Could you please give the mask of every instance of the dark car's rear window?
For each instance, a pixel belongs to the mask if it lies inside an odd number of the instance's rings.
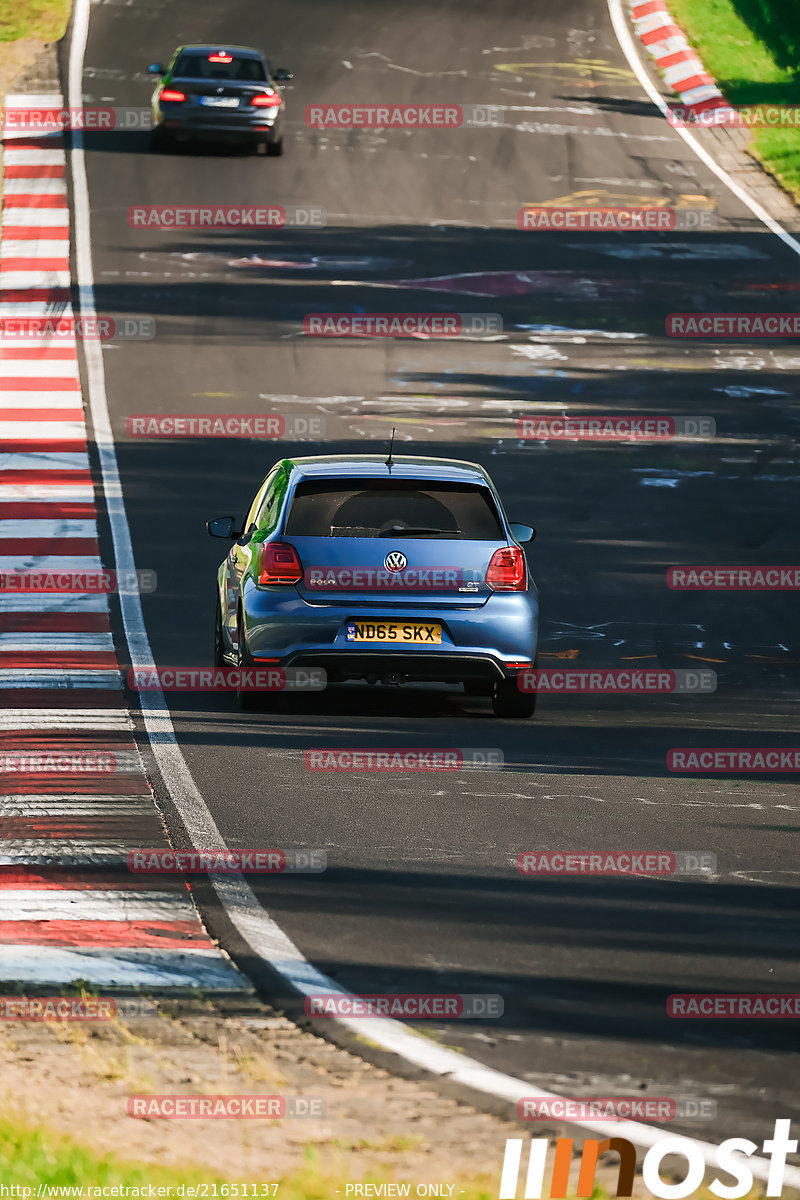
[[[192,79],[225,80],[239,82],[262,82],[266,80],[266,74],[261,60],[234,56],[217,56],[193,52],[183,52],[178,57],[172,71],[173,77]],[[212,61],[212,57],[231,57],[231,62]]]
[[[408,536],[451,538],[469,540],[505,540],[491,494],[486,487],[408,480],[367,479],[330,482],[305,481],[295,491],[285,530],[286,535],[301,536],[370,538],[384,536],[402,536],[402,530],[409,530]]]

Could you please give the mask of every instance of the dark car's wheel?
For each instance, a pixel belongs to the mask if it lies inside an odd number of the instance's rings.
[[[214,668],[224,668],[226,664],[223,654],[224,644],[223,639],[221,606],[219,597],[217,595],[215,617],[213,659]]]
[[[530,718],[534,714],[537,696],[536,692],[524,692],[519,690],[516,679],[502,680],[495,684],[492,696],[492,706],[494,715],[501,718],[522,719]]]
[[[170,135],[164,130],[162,126],[156,126],[150,130],[150,149],[155,152],[166,152],[172,148],[174,143]]]
[[[239,672],[253,667],[253,663],[248,652],[241,611],[239,613],[237,636],[237,665]],[[263,696],[260,692],[239,687],[236,692],[239,708],[243,711],[257,711],[263,707]]]
[[[282,156],[283,152],[283,139],[282,137],[274,141],[267,141],[265,145],[266,155],[269,157],[275,157]]]

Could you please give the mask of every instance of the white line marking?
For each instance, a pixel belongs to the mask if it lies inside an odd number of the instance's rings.
[[[69,240],[68,235],[57,239],[28,239],[20,240],[3,238],[3,258],[58,258],[63,259],[64,266],[68,268],[69,260]]]
[[[105,920],[116,921],[169,921],[197,919],[197,914],[189,900],[189,892],[145,892],[107,891],[90,889],[71,891],[67,889],[0,889],[0,921],[32,921],[72,920],[91,921]],[[13,930],[9,935],[9,940],[13,940]]]
[[[800,255],[800,243],[792,236],[743,188],[738,185],[717,163],[688,130],[676,125],[674,130],[686,143],[709,169],[749,210],[759,220],[793,252]],[[668,106],[652,82],[639,56],[623,11],[622,0],[607,0],[608,7],[613,27],[623,53],[644,91],[666,119]]]
[[[0,356],[0,377],[20,377],[33,378],[50,377],[78,379],[77,362],[66,358],[56,358],[31,354],[30,357],[7,358]],[[4,401],[5,397],[0,391],[0,401]],[[12,344],[16,349],[17,344],[15,340]]]
[[[61,195],[66,196],[66,190],[64,178],[13,178],[4,180],[4,194],[9,196],[26,195]]]
[[[8,708],[0,714],[0,730],[38,730],[51,729],[120,731],[127,732],[134,728],[131,719],[126,710],[51,708]],[[35,797],[27,796],[27,799],[46,799],[46,797]],[[0,796],[0,807],[4,801]]]
[[[41,594],[21,594],[19,595],[0,595],[0,613],[30,613],[50,612],[69,613],[73,612],[88,613],[106,613],[109,609],[108,595],[97,595],[79,594],[75,595]]]
[[[65,422],[53,421],[28,422],[14,421],[10,422],[0,419],[0,441],[27,441],[38,444],[43,444],[49,441],[70,441],[78,443],[86,442],[86,428],[83,420]]]
[[[62,93],[13,93],[5,97],[5,105],[10,108],[35,109],[51,108],[49,109],[60,109],[64,106]],[[36,130],[26,136],[33,137],[37,136]],[[63,136],[59,133],[59,137]]]
[[[110,986],[152,988],[167,987],[212,989],[216,991],[253,991],[251,986],[219,950],[154,950],[112,949],[106,950],[70,949],[57,946],[9,945],[0,947],[0,978],[28,983],[63,984],[84,980],[94,986]]]
[[[30,408],[31,410],[53,408],[82,409],[83,405],[81,393],[77,391],[7,391],[3,390],[0,394],[0,402],[3,408]]]
[[[268,916],[245,879],[211,877],[211,882],[232,923],[256,953],[270,963],[294,988],[305,994],[321,990],[349,994],[310,963],[279,926]],[[529,1093],[531,1084],[491,1069],[463,1054],[438,1046],[393,1020],[357,1019],[342,1022],[366,1040],[376,1043],[432,1073],[514,1103]],[[162,692],[139,693],[144,722],[161,775],[195,848],[226,845],[196,785],[177,742],[168,707]],[[135,565],[106,394],[103,361],[98,346],[88,341],[85,346],[89,397],[118,570],[133,570]],[[78,131],[73,143],[71,161],[75,217],[77,277],[83,315],[95,316],[89,196],[82,136]],[[132,666],[155,669],[138,593],[120,595],[122,618]],[[90,0],[75,0],[69,63],[69,103],[78,106],[82,103],[82,70],[88,31]],[[579,1123],[603,1137],[623,1136],[638,1146],[652,1146],[664,1138],[664,1130],[629,1121]],[[747,1161],[757,1178],[768,1179],[770,1162],[752,1157]],[[717,1146],[693,1139],[710,1166],[715,1166]],[[800,1184],[800,1168],[786,1168],[785,1179],[788,1185]]]
[[[69,228],[69,211],[66,206],[52,209],[44,209],[21,203],[14,203],[13,197],[4,199],[3,220],[3,226],[44,226],[62,229],[68,232]]]
[[[0,796],[0,811],[23,811],[29,807],[33,810],[39,807],[45,807],[50,803],[57,804],[65,807],[73,805],[87,806],[87,812],[89,807],[95,804],[114,808],[118,806],[145,807],[151,816],[154,811],[150,795],[142,796],[107,794],[98,794],[76,795],[72,793],[34,794],[23,793]]]
[[[98,572],[103,570],[100,556],[86,555],[32,554],[15,556],[0,555],[0,571],[27,571],[63,573],[68,572]]]
[[[67,288],[70,284],[70,273],[69,269],[51,270],[3,270],[0,265],[0,287],[10,290]]]
[[[32,471],[65,470],[80,470],[87,471],[89,467],[88,453],[67,451],[63,452],[53,451],[38,451],[32,452],[0,454],[0,471],[9,470],[28,470]]]
[[[55,651],[65,652],[70,651],[99,651],[110,652],[114,650],[111,632],[64,632],[50,631],[45,634],[38,632],[8,632],[0,632],[0,652]]]
[[[97,538],[97,524],[95,520],[56,517],[52,519],[0,519],[0,538]]]
[[[65,669],[0,668],[0,689],[25,688],[67,689],[88,688],[119,690],[122,686],[121,673],[113,669],[104,670],[100,669],[89,670]]]
[[[31,165],[61,165],[65,160],[64,149],[56,148],[29,148],[6,147],[4,151],[4,158],[6,166]]]
[[[4,484],[0,475],[0,501],[21,501],[26,500],[36,502],[94,503],[94,491],[93,484],[57,484],[47,485],[40,483],[26,483]]]

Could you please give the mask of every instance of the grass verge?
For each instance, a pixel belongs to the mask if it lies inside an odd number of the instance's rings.
[[[40,1186],[81,1188],[122,1186],[128,1188],[161,1187],[171,1189],[164,1196],[186,1195],[187,1185],[206,1185],[205,1196],[235,1196],[232,1184],[245,1180],[228,1180],[189,1168],[185,1169],[128,1161],[112,1155],[97,1155],[88,1148],[47,1130],[30,1128],[0,1119],[0,1157],[2,1184],[31,1189],[28,1196],[35,1197]],[[331,1196],[344,1195],[346,1183],[350,1181],[348,1172],[323,1171],[319,1168],[314,1148],[306,1150],[303,1164],[289,1178],[266,1180],[247,1179],[248,1185],[257,1184],[265,1196],[277,1196],[281,1200],[330,1200]],[[458,1191],[463,1200],[491,1200],[493,1191],[487,1179],[486,1184]],[[389,1180],[369,1172],[360,1182],[384,1183]],[[603,1189],[595,1189],[598,1197],[607,1196]],[[18,1190],[16,1194],[24,1197],[26,1193]]]
[[[724,96],[735,106],[776,105],[800,109],[800,28],[795,0],[669,0],[670,11],[684,30],[704,65],[717,82]],[[753,129],[752,150],[765,167],[796,200],[800,203],[800,127]]]
[[[65,32],[71,8],[71,0],[0,0],[0,42],[12,42],[24,38],[33,38],[46,42],[52,42],[61,38]]]

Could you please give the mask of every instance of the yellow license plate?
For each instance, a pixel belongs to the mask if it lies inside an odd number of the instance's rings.
[[[441,625],[437,623],[424,623],[412,622],[408,623],[364,621],[348,623],[346,639],[353,642],[378,642],[401,646],[420,646],[442,643]]]

